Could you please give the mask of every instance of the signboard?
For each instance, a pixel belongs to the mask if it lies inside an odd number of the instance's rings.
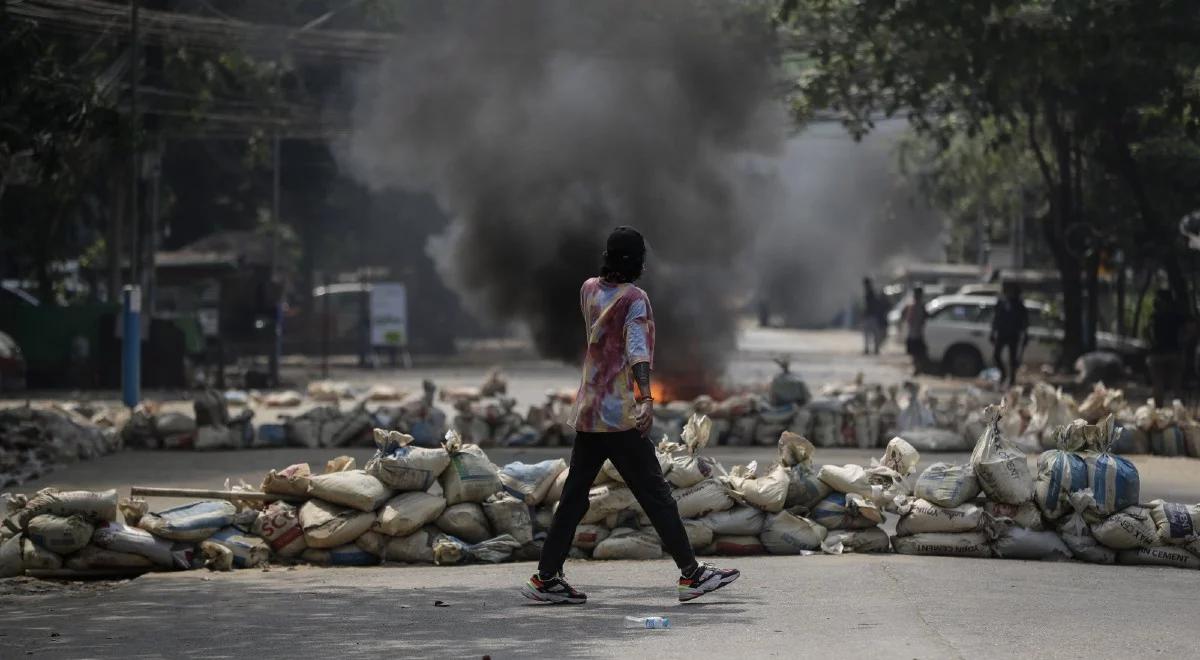
[[[388,283],[372,283],[369,303],[371,340],[372,346],[407,347],[407,305],[406,286],[401,283]]]

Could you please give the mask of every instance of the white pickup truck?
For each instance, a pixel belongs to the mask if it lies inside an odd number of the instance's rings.
[[[940,364],[947,373],[962,377],[976,376],[992,362],[993,346],[990,341],[990,330],[997,298],[990,295],[944,295],[931,300],[926,306],[928,317],[925,332],[929,360],[935,364]],[[1023,364],[1055,363],[1060,352],[1063,333],[1060,320],[1048,312],[1046,305],[1037,301],[1025,300],[1029,318],[1029,340],[1023,356]],[[1096,338],[1098,350],[1115,352],[1125,357],[1145,352],[1145,343],[1129,338],[1119,338],[1112,333],[1098,332]]]

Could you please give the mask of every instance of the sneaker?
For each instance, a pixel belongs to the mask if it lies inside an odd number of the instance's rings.
[[[721,569],[702,562],[691,577],[680,577],[678,583],[678,597],[680,602],[686,602],[718,589],[734,581],[740,577],[740,572],[735,569]]]
[[[534,573],[522,588],[521,592],[525,597],[538,602],[560,604],[582,604],[587,602],[587,595],[569,586],[561,572],[553,578],[546,580],[541,579],[538,574]]]

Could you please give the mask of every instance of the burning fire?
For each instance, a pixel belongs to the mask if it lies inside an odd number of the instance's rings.
[[[652,380],[651,385],[651,394],[655,402],[661,404],[673,400],[670,396],[670,391],[666,385],[660,380]]]

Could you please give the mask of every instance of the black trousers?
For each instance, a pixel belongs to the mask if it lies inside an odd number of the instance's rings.
[[[619,432],[597,433],[581,432],[577,434],[573,448],[569,471],[550,530],[545,540],[539,564],[539,573],[554,574],[561,570],[569,551],[577,527],[589,507],[589,491],[606,458],[612,462],[649,518],[667,550],[681,569],[690,567],[696,560],[669,486],[663,476],[652,442],[636,430]]]
[[[997,368],[1001,371],[1001,383],[1007,383],[1010,385],[1015,384],[1016,373],[1020,365],[1020,341],[1016,338],[1002,338],[998,339],[994,345],[994,351],[993,358]],[[1007,346],[1009,354],[1009,364],[1007,370],[1001,355]]]

